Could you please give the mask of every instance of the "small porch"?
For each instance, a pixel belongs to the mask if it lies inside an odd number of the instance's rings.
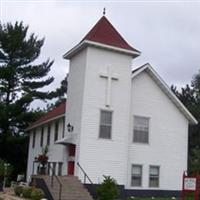
[[[76,147],[77,141],[77,134],[73,133],[68,133],[66,137],[60,140],[56,141],[56,144],[64,145],[66,148],[66,163],[67,169],[66,171],[67,173],[63,175],[74,175],[75,173],[75,159],[77,151]]]
[[[34,160],[33,163],[32,171],[32,175],[50,175],[48,176],[54,175],[61,176],[64,174],[62,173],[63,167],[63,162],[48,162],[44,164],[43,164],[40,162],[36,160]]]

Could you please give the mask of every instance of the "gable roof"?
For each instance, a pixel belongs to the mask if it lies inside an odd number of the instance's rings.
[[[132,71],[132,79],[133,79],[138,75],[144,71],[146,71],[150,76],[157,84],[160,88],[168,97],[175,105],[180,111],[188,120],[190,124],[197,124],[198,122],[195,118],[182,103],[171,90],[169,87],[158,74],[151,66],[149,63],[146,63],[146,64]]]
[[[68,59],[75,55],[78,51],[85,47],[89,45],[96,46],[103,48],[105,48],[116,51],[120,51],[120,52],[129,54],[135,57],[139,55],[140,55],[140,51],[139,51],[128,44],[126,41],[114,27],[104,15],[93,27],[86,35],[81,41],[81,42],[69,51],[63,56],[64,58]]]
[[[54,108],[50,111],[46,113],[36,121],[31,124],[30,125],[26,130],[30,130],[36,127],[53,120],[64,116],[65,115],[66,103],[67,102],[63,102],[61,103],[56,107]]]

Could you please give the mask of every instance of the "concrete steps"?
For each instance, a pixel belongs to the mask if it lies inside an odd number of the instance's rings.
[[[59,176],[58,178],[60,181],[62,185],[62,187],[61,200],[94,200],[88,191],[77,177],[73,176]],[[54,177],[53,186],[52,188],[51,183],[51,177],[49,176],[42,176],[42,177],[46,184],[53,197],[54,200],[59,200],[59,189],[60,189],[58,181],[57,182],[56,177]]]

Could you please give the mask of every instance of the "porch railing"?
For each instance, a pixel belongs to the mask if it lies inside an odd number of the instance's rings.
[[[55,172],[52,172],[52,169],[51,172],[54,173],[54,175],[62,176],[62,171],[63,163],[61,162],[47,162],[46,167],[45,174],[50,175],[50,169],[49,166],[53,165],[54,171]],[[32,171],[32,175],[36,175],[41,174],[40,169],[41,169],[41,165],[40,162],[36,161],[33,161]]]
[[[86,179],[88,179],[88,180],[93,186],[93,183],[85,171],[82,167],[78,161],[77,164],[77,165],[81,170],[84,176],[84,185],[86,183]]]
[[[52,168],[50,164],[48,167],[52,172],[51,175],[51,186],[53,189],[54,185],[54,177],[55,177],[57,182],[59,186],[58,200],[61,200],[62,190],[62,183],[57,175],[55,175],[55,169],[53,166]]]

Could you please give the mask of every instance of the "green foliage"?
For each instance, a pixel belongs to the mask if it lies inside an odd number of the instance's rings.
[[[2,160],[0,160],[0,177],[3,176],[4,176],[4,161]]]
[[[23,189],[23,187],[21,186],[16,186],[14,189],[15,195],[17,196],[21,196]]]
[[[65,101],[66,101],[66,97],[68,88],[68,73],[65,78],[61,81],[61,86],[55,90],[55,91],[50,94],[53,96],[54,96],[58,97],[57,101],[55,103],[47,104],[47,106],[46,110],[48,111],[56,107],[61,103]]]
[[[44,43],[44,39],[38,39],[33,33],[28,35],[28,26],[26,26],[21,22],[17,22],[14,24],[9,23],[5,24],[0,24],[0,50],[1,54],[0,59],[0,97],[1,101],[0,106],[0,133],[5,134],[16,134],[24,130],[24,129],[32,119],[32,114],[29,110],[29,107],[32,101],[39,99],[43,100],[52,98],[49,92],[43,92],[38,90],[52,83],[54,79],[53,77],[48,77],[48,72],[49,72],[54,61],[47,60],[39,64],[34,64],[40,54],[41,48]]]
[[[175,94],[180,100],[195,117],[198,121],[199,123],[200,119],[200,70],[193,78],[190,85],[188,84],[180,89],[179,91],[175,86],[170,87]],[[200,123],[196,124],[198,125],[190,125],[189,128],[189,147],[188,154],[189,152],[188,161],[188,169],[189,173],[196,172],[200,172],[200,136],[199,138],[200,132]]]
[[[44,193],[41,189],[35,188],[34,188],[31,193],[31,199],[34,200],[40,200],[44,197]]]
[[[14,136],[8,135],[10,136],[4,135],[0,135],[0,157],[4,159],[8,162],[13,166],[14,166],[13,172],[11,177],[12,179],[16,179],[16,175],[20,173],[21,174],[23,174],[25,170],[27,165],[27,161],[28,143],[28,137],[25,135],[18,136]]]
[[[9,177],[11,174],[13,170],[13,166],[9,164],[3,160],[0,159],[0,176],[3,176],[6,175],[4,176]],[[8,166],[5,166],[6,165]]]
[[[68,80],[69,74],[66,74],[65,78],[61,81],[60,86],[60,87],[55,90],[56,91],[51,92],[51,95],[55,97],[58,97],[59,100],[65,99],[66,97],[67,92],[68,88]]]
[[[47,144],[42,150],[42,155],[47,156],[47,155],[49,151]]]
[[[194,200],[195,199],[194,195],[195,197],[194,192],[190,192],[186,194],[185,199],[188,200]]]
[[[130,197],[125,200],[173,200],[177,198],[172,197],[174,198],[170,197]],[[179,199],[178,197],[177,199]]]
[[[53,63],[50,59],[48,59],[40,63],[36,62],[40,55],[41,49],[44,43],[44,38],[40,39],[33,33],[28,33],[29,27],[21,22],[2,24],[0,21],[0,158],[1,158],[16,166],[13,173],[15,177],[19,173],[24,173],[26,168],[28,145],[28,138],[24,132],[25,128],[32,122],[38,119],[45,111],[38,108],[34,110],[29,107],[34,100],[41,100],[45,101],[57,97],[60,101],[66,95],[67,87],[67,76],[61,83],[61,87],[53,91],[44,91],[43,87],[50,85],[54,79],[52,76],[47,76]]]
[[[98,200],[114,200],[118,198],[119,194],[118,188],[117,187],[117,183],[114,179],[109,176],[102,176],[104,177],[104,181],[101,184],[97,189],[97,192]]]
[[[23,197],[26,198],[30,198],[31,197],[32,189],[33,191],[32,187],[23,187],[22,194]]]
[[[50,59],[48,59],[40,63],[36,62],[40,55],[41,49],[44,43],[44,39],[39,39],[34,33],[28,33],[29,27],[23,24],[23,22],[17,22],[13,24],[12,23],[0,24],[0,158],[1,158],[16,166],[14,172],[15,178],[17,174],[26,171],[28,139],[24,132],[25,128],[32,122],[39,118],[44,112],[43,110],[39,109],[34,110],[30,108],[31,103],[36,99],[45,101],[46,100],[62,96],[63,86],[54,92],[41,90],[44,87],[49,85],[53,82],[54,78],[48,75],[49,72],[53,63]]]

